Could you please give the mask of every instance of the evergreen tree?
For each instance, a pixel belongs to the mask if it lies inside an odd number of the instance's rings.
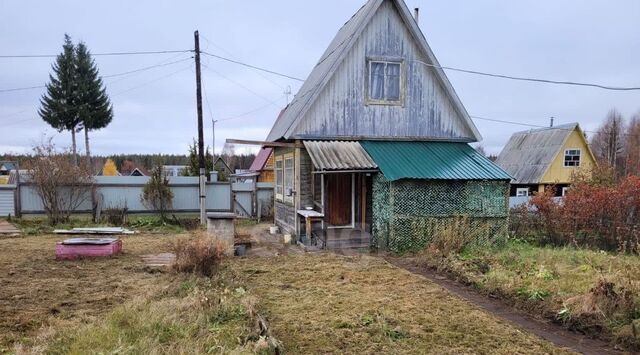
[[[76,103],[77,99],[76,66],[76,55],[75,48],[69,36],[65,33],[65,42],[63,46],[63,51],[57,57],[55,63],[52,65],[53,75],[49,75],[50,81],[46,86],[47,93],[41,98],[41,107],[39,111],[40,117],[53,128],[62,131],[67,130],[71,132],[72,138],[72,152],[74,165],[77,166],[77,160],[76,135],[80,121]]]
[[[105,127],[113,120],[113,113],[112,106],[103,84],[102,80],[99,76],[99,72],[94,60],[92,58],[88,49],[84,43],[80,42],[77,46],[76,51],[76,76],[78,92],[77,103],[78,115],[84,130],[86,155],[89,162],[90,160],[90,152],[88,131],[92,130],[97,130]]]
[[[189,145],[189,152],[187,164],[187,169],[182,173],[186,176],[199,176],[199,160],[198,147],[195,138],[193,141],[193,145]],[[210,172],[213,170],[213,158],[211,154],[210,147],[207,146],[205,150],[205,173],[208,180]]]

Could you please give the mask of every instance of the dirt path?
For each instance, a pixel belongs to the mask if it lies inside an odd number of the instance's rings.
[[[432,270],[415,266],[409,262],[400,258],[386,257],[385,259],[391,264],[422,276],[444,288],[453,294],[468,302],[478,306],[496,316],[520,327],[525,330],[559,346],[569,348],[584,354],[623,354],[622,351],[615,350],[606,342],[589,338],[581,334],[569,331],[555,324],[536,319],[525,313],[517,310],[498,299],[492,299],[478,293],[470,287],[462,285],[443,276]]]

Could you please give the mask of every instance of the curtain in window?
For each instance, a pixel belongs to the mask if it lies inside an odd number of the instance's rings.
[[[292,196],[287,196],[289,192],[293,190],[294,168],[294,163],[293,158],[286,158],[284,166],[284,193],[287,199],[292,200]]]
[[[275,166],[276,164],[276,195],[278,195],[282,196],[283,194],[283,161],[281,160],[277,160]]]
[[[386,96],[385,94],[387,100],[396,101],[400,99],[400,64],[391,63],[387,63],[386,68],[386,77],[387,81],[386,90]]]
[[[384,100],[384,81],[385,77],[384,73],[385,69],[385,63],[379,62],[370,62],[370,74],[369,91],[369,95],[370,99],[379,100]]]

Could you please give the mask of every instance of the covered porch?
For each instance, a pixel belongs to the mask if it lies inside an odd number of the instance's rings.
[[[313,164],[311,173],[312,187],[311,195],[313,204],[297,211],[300,218],[300,241],[306,245],[330,249],[359,248],[368,248],[370,244],[372,215],[372,178],[377,172],[377,166],[358,142],[346,141],[303,141]]]

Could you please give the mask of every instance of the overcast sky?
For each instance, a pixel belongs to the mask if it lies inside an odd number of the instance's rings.
[[[307,76],[341,25],[355,13],[365,0],[282,1],[70,1],[0,0],[0,55],[27,54],[58,54],[66,31],[75,41],[84,40],[93,53],[193,49],[193,30],[199,29],[203,50],[302,78]],[[571,0],[491,1],[407,0],[408,7],[421,9],[420,26],[441,65],[502,74],[597,83],[620,86],[640,86],[640,0],[599,1]],[[134,74],[104,79],[115,109],[114,121],[107,128],[92,134],[92,152],[96,154],[129,153],[186,153],[186,147],[197,134],[195,103],[195,82],[192,61],[183,61]],[[615,107],[628,117],[640,110],[640,91],[618,92],[587,88],[518,82],[447,71],[449,78],[469,113],[476,116],[545,125],[553,115],[557,124],[577,121],[587,130],[595,130],[609,109]],[[219,152],[225,138],[264,139],[279,111],[286,103],[285,90],[289,85],[295,94],[301,83],[204,56],[203,80],[207,99],[204,104],[206,141],[211,142],[211,117],[218,119],[242,116],[216,124],[216,146]],[[43,89],[0,93],[0,153],[28,151],[45,136],[55,136],[56,144],[70,146],[70,134],[53,131],[36,115]],[[47,80],[53,58],[0,59],[0,90],[43,85]],[[189,53],[95,58],[102,75],[117,74],[161,63],[168,63],[191,57]],[[484,138],[483,144],[490,153],[498,153],[511,134],[526,127],[476,120],[476,124]]]

